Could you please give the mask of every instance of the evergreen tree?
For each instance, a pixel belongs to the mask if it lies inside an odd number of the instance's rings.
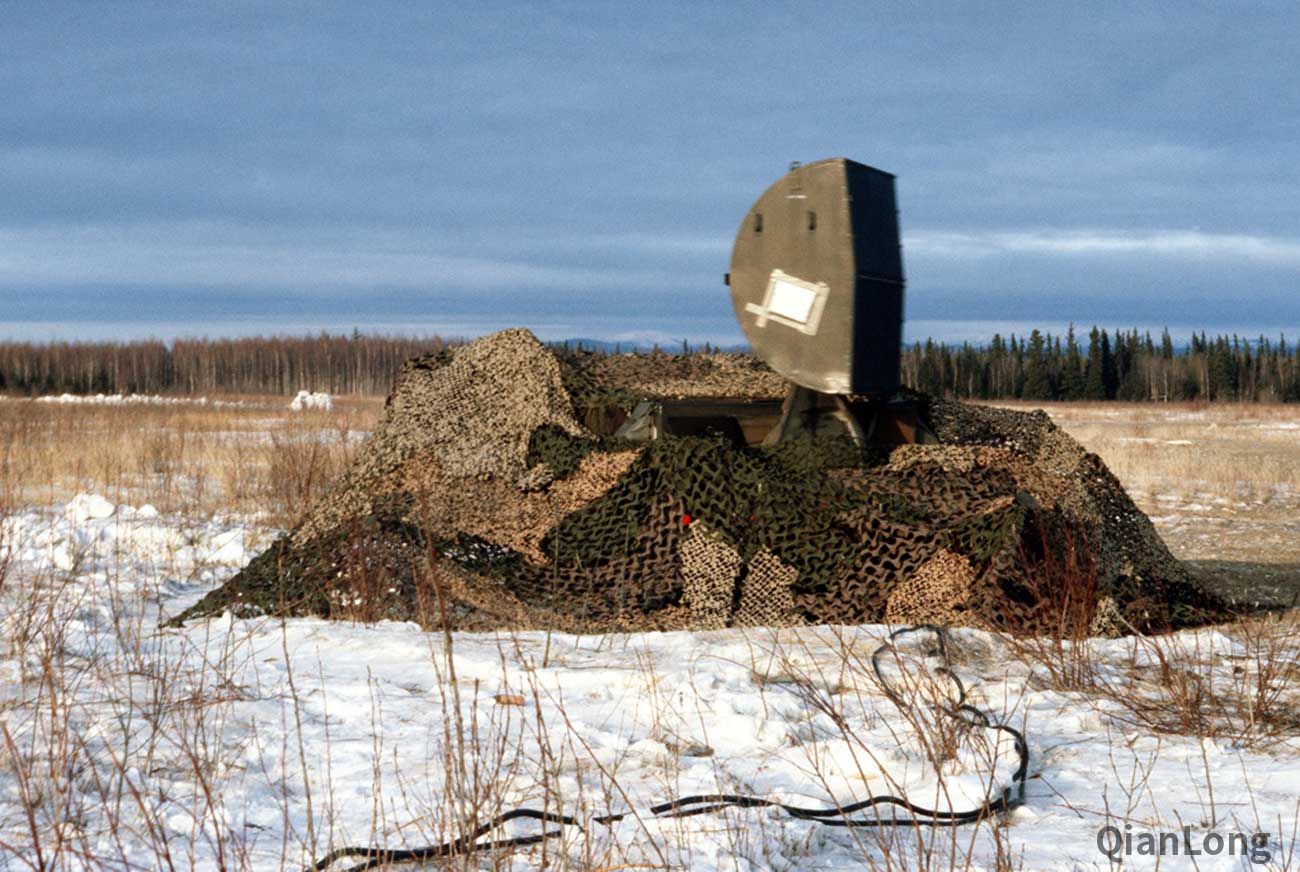
[[[1078,344],[1073,322],[1068,329],[1060,382],[1060,392],[1061,398],[1070,401],[1082,399],[1085,393],[1084,372],[1084,365],[1080,348]]]
[[[1009,341],[1011,375],[1010,396],[1017,398],[1023,398],[1025,360],[1024,347],[1024,341],[1018,341],[1016,335],[1012,334]]]
[[[1147,399],[1148,391],[1142,362],[1147,357],[1147,348],[1151,345],[1149,335],[1143,340],[1136,330],[1132,330],[1121,342],[1117,342],[1117,369],[1119,380],[1116,398],[1127,401],[1139,401]]]
[[[1053,400],[1053,390],[1048,370],[1044,338],[1038,329],[1033,329],[1028,342],[1028,350],[1026,355],[1025,378],[1022,395],[1025,399],[1040,400]]]
[[[1208,355],[1209,390],[1210,400],[1227,400],[1235,398],[1237,389],[1236,364],[1231,345],[1227,336],[1217,336],[1211,346]]]
[[[923,392],[935,396],[941,396],[943,392],[942,379],[939,370],[935,344],[932,339],[927,339],[924,349],[921,353],[918,388]]]
[[[1109,337],[1107,331],[1103,329],[1101,333],[1101,370],[1105,399],[1115,399],[1118,387],[1118,376],[1115,359],[1113,354]],[[1117,331],[1117,339],[1119,335]]]
[[[1000,334],[995,333],[991,343],[989,354],[989,388],[991,397],[1001,397],[1006,395],[1008,382],[1007,375],[1007,359],[1008,355],[1005,343]]]
[[[1104,355],[1100,332],[1094,324],[1090,332],[1088,354],[1085,379],[1084,397],[1089,400],[1106,400],[1106,395],[1104,368]]]

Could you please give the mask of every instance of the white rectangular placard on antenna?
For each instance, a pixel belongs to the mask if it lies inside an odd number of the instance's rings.
[[[817,298],[816,291],[795,284],[783,278],[774,281],[770,298],[768,302],[768,310],[770,314],[782,316],[806,325]]]
[[[773,271],[770,277],[763,304],[746,304],[746,311],[757,315],[756,326],[763,327],[770,320],[795,328],[808,335],[815,335],[829,289],[825,283],[808,282],[789,275],[778,269]]]

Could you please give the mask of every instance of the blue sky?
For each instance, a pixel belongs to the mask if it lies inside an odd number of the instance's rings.
[[[1300,322],[1300,9],[1298,4],[752,4],[12,3],[0,5],[0,334],[25,337],[254,332],[316,328],[424,329],[463,334],[523,323],[548,336],[737,338],[722,277],[738,220],[790,161],[844,155],[897,173],[907,275],[909,334],[976,335],[989,324],[1090,324],[1293,330]]]

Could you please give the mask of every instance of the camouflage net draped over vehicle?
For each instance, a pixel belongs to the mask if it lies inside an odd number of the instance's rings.
[[[355,619],[403,618],[460,629],[553,628],[573,632],[890,621],[959,624],[1020,632],[1123,633],[1205,622],[1221,614],[1223,605],[1195,585],[1106,467],[1045,416],[918,397],[941,444],[862,449],[846,439],[788,442],[770,448],[739,447],[722,439],[683,437],[631,445],[604,435],[642,399],[704,395],[767,398],[783,395],[786,383],[747,355],[597,355],[553,353],[525,330],[511,330],[405,364],[376,430],[347,475],[292,531],[177,620],[232,610],[239,614],[310,614]]]

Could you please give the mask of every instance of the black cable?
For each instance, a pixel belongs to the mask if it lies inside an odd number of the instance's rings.
[[[987,800],[976,808],[958,812],[926,808],[914,804],[902,797],[886,794],[842,806],[811,808],[789,805],[765,798],[735,794],[707,794],[687,796],[649,807],[650,814],[658,818],[681,818],[716,812],[728,808],[777,808],[794,818],[837,827],[895,827],[908,826],[953,827],[973,823],[1011,810],[1022,802],[1030,755],[1025,735],[1011,726],[994,722],[987,713],[967,703],[967,690],[952,670],[946,629],[925,623],[896,630],[872,653],[871,667],[887,698],[901,709],[908,706],[901,696],[888,682],[881,671],[880,658],[888,651],[897,651],[894,641],[905,634],[927,632],[934,634],[943,666],[934,671],[950,680],[958,692],[952,705],[939,708],[943,713],[972,726],[1002,732],[1012,737],[1019,763],[1008,785],[996,799]],[[356,846],[336,849],[309,866],[305,872],[322,872],[341,859],[358,856],[364,860],[343,872],[361,872],[386,863],[422,861],[505,847],[528,846],[562,835],[564,826],[580,826],[578,820],[568,815],[522,808],[500,814],[458,838],[445,843],[409,849]],[[537,834],[478,842],[484,836],[515,819],[529,819],[563,826]],[[850,818],[853,813],[879,806],[894,806],[907,812],[911,816]],[[593,817],[590,821],[608,826],[632,815],[632,811]]]

